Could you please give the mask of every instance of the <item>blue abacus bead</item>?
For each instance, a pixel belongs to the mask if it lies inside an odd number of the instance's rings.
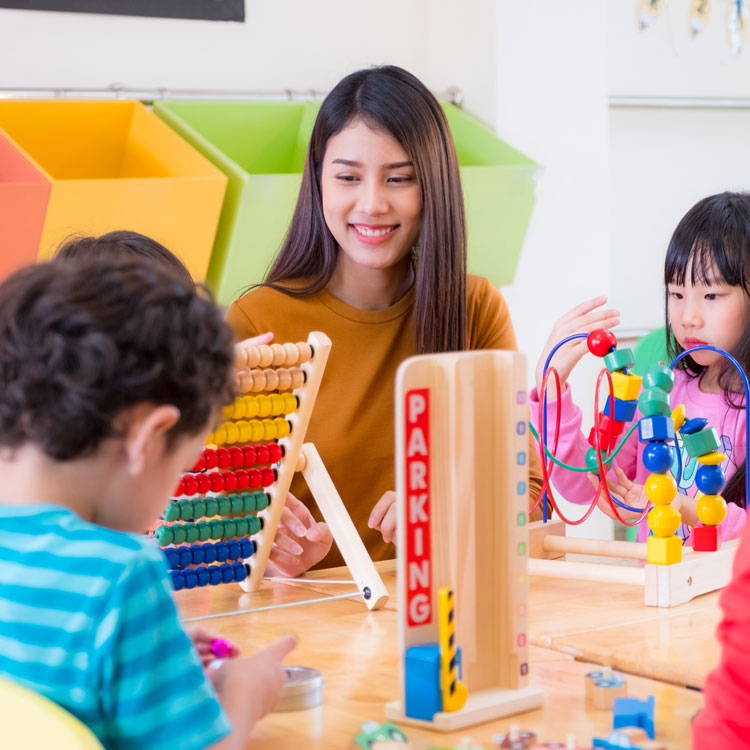
[[[184,587],[187,589],[195,588],[198,582],[197,575],[194,570],[184,570],[185,583]]]
[[[169,569],[180,567],[179,560],[179,551],[174,548],[170,548],[164,550],[168,565]]]
[[[207,544],[202,547],[203,559],[206,564],[216,562],[216,550],[215,545],[211,544]]]
[[[208,585],[210,580],[209,572],[208,568],[204,567],[199,567],[196,571],[198,582],[198,586],[202,587]]]
[[[193,558],[189,547],[181,547],[176,549],[178,560],[177,566],[181,568],[187,567],[193,563]]]
[[[223,562],[227,560],[228,554],[228,548],[226,542],[218,542],[214,545],[216,552],[216,558],[217,562]]]
[[[634,418],[636,410],[638,404],[637,400],[625,401],[614,398],[614,418],[616,421],[629,422]],[[610,399],[607,397],[603,412],[605,416],[610,417]]]
[[[694,418],[686,421],[680,429],[681,434],[694,434],[704,429],[708,424],[709,420],[705,418]]]
[[[238,540],[230,540],[228,543],[228,559],[233,560],[237,560],[240,556],[240,546]]]
[[[173,586],[175,591],[179,591],[185,587],[185,576],[183,571],[170,571]]]
[[[643,451],[643,462],[644,466],[650,473],[657,474],[663,474],[668,472],[672,466],[674,458],[674,448],[665,442],[655,442],[648,442]]]
[[[719,494],[725,483],[726,477],[724,470],[718,465],[700,465],[696,473],[695,482],[698,489],[705,495],[715,495]]]
[[[209,579],[210,585],[218,585],[223,582],[222,577],[222,572],[220,566],[211,566],[209,569]]]
[[[202,545],[198,544],[194,544],[189,547],[189,549],[191,556],[191,560],[192,564],[200,565],[206,562]]]
[[[241,550],[243,559],[246,559],[254,554],[256,545],[252,540],[247,539],[243,539],[241,542]]]
[[[244,580],[247,576],[247,570],[245,565],[241,562],[237,562],[233,564],[234,580],[237,582]]]
[[[234,579],[234,573],[231,564],[221,564],[222,578],[223,583],[231,583]]]
[[[670,401],[668,393],[660,388],[650,388],[642,391],[638,399],[638,406],[644,417],[661,416],[665,416],[671,413]]]

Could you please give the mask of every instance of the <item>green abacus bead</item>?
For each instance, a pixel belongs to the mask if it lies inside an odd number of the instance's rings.
[[[199,541],[208,541],[211,537],[212,526],[210,521],[201,521],[196,524],[198,529],[198,537]]]
[[[585,465],[588,470],[595,473],[598,473],[599,469],[596,452],[596,448],[592,447],[588,449],[585,455]],[[602,458],[604,458],[606,452],[602,450]]]
[[[243,493],[242,497],[243,499],[243,510],[242,512],[246,514],[250,513],[255,512],[256,508],[255,499],[255,493]]]
[[[231,499],[227,496],[218,498],[218,514],[225,515],[231,513]]]
[[[210,521],[211,533],[211,538],[216,539],[221,539],[224,535],[225,528],[223,519],[215,519]]]
[[[683,441],[683,445],[689,457],[695,458],[721,449],[721,442],[718,434],[715,428],[711,427],[692,434],[682,434]]]
[[[248,526],[247,519],[243,517],[239,517],[233,520],[235,527],[235,532],[234,536],[243,536],[247,535],[248,531]]]
[[[160,526],[155,529],[154,535],[159,545],[163,546],[167,546],[173,543],[172,527],[168,526]]]
[[[635,360],[634,355],[631,349],[626,348],[624,349],[617,349],[605,355],[603,359],[605,367],[611,372],[627,369],[635,365]]]
[[[648,524],[656,537],[668,537],[674,535],[681,523],[681,517],[678,511],[670,505],[661,505],[653,508],[648,515]]]
[[[243,512],[244,506],[244,498],[240,495],[230,495],[231,513],[234,514],[239,514]]]
[[[198,528],[196,524],[189,524],[184,527],[185,529],[186,541],[191,544],[197,542],[199,538],[199,532]]]
[[[173,538],[172,543],[176,544],[180,544],[185,542],[187,538],[186,529],[183,525],[177,524],[171,527]]]
[[[253,516],[248,517],[248,530],[247,535],[251,536],[258,533],[261,529],[262,525],[261,519]]]
[[[171,522],[179,520],[180,516],[180,506],[178,502],[174,501],[169,503],[163,515],[165,520]]]
[[[203,518],[206,514],[206,501],[201,499],[193,500],[193,518]]]
[[[655,388],[659,388],[668,393],[672,391],[674,384],[674,373],[668,366],[660,364],[649,366],[643,377],[643,387],[646,389]]]
[[[214,497],[207,497],[205,500],[206,505],[206,509],[204,515],[209,518],[218,514],[218,500]]]
[[[659,416],[665,416],[671,413],[670,401],[668,393],[662,389],[653,387],[643,391],[638,398],[638,407],[644,417]]]
[[[254,493],[255,499],[255,510],[258,511],[264,510],[266,508],[270,505],[270,496],[267,492],[258,491]]]

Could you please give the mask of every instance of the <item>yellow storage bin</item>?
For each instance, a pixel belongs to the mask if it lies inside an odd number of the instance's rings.
[[[197,280],[205,279],[227,182],[225,175],[138,101],[10,100],[0,102],[0,130],[15,143],[51,182],[49,202],[40,240],[38,258],[46,260],[65,237],[77,233],[98,234],[121,229],[137,231],[157,239],[180,257]]]

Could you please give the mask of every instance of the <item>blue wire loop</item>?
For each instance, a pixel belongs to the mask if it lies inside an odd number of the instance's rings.
[[[744,371],[736,359],[729,353],[719,348],[708,345],[699,345],[681,353],[670,363],[670,369],[674,370],[676,364],[684,358],[693,352],[703,350],[719,353],[731,362],[741,377],[745,394],[745,410],[750,404],[750,384]],[[543,376],[546,374],[553,356],[565,344],[576,339],[587,338],[588,334],[582,333],[569,336],[557,343],[550,352],[545,362]],[[543,422],[542,426],[545,446],[547,442],[547,394],[545,389],[543,407]],[[629,506],[616,498],[610,492],[610,499],[621,508],[632,512],[641,513],[643,509]],[[678,475],[676,479],[678,483],[681,479],[683,467],[679,445],[676,445],[676,450],[678,462]],[[750,494],[750,475],[746,464],[745,479],[745,492],[746,504]],[[747,452],[750,443],[750,420],[746,414],[745,444]],[[543,513],[543,522],[547,523],[547,490],[545,490],[542,501]],[[558,394],[559,399],[562,394]]]

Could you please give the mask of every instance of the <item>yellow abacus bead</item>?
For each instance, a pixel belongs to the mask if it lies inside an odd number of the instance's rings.
[[[241,419],[245,416],[246,410],[244,399],[238,397],[235,401],[232,407],[232,413],[229,419]]]
[[[310,360],[312,356],[312,349],[310,345],[306,342],[298,342],[296,346],[297,346],[300,356],[299,363],[302,364]]]
[[[263,440],[264,433],[264,429],[262,424],[260,420],[256,420],[251,423],[252,425],[252,442],[258,442]]]
[[[213,433],[211,437],[212,439],[206,442],[212,442],[218,445],[222,445],[226,443],[226,428],[222,425]]]
[[[243,443],[249,443],[252,439],[252,423],[243,420],[236,423],[238,430],[238,442]]]
[[[214,433],[210,433],[205,439],[205,444],[208,445],[212,444],[216,444],[215,434]]]
[[[292,343],[285,343],[283,346],[285,353],[285,359],[284,363],[287,367],[293,365],[297,364],[299,360],[299,351],[296,345]]]
[[[258,396],[257,395],[258,411],[257,416],[261,418],[267,417],[271,414],[271,410],[272,404],[269,396],[263,394]]]
[[[724,452],[714,451],[697,457],[696,460],[700,463],[706,465],[717,465],[723,463],[727,459],[727,455]]]
[[[680,404],[672,411],[671,416],[673,423],[675,432],[679,431],[685,422],[686,420],[686,410],[684,404]]]
[[[222,419],[225,421],[232,419],[234,414],[235,404],[233,403],[232,405],[224,407],[222,410]]]
[[[264,373],[266,377],[266,383],[265,390],[269,391],[274,390],[278,388],[279,380],[278,370],[269,369],[265,369]]]
[[[247,362],[247,367],[251,369],[258,367],[260,360],[260,353],[258,347],[252,346],[246,348]]]
[[[274,393],[270,395],[271,409],[271,415],[276,416],[282,414],[284,411],[284,407],[285,405],[283,397],[279,393]]]
[[[263,435],[262,440],[272,440],[276,438],[276,427],[273,420],[269,419],[263,419],[261,422],[264,431]]]
[[[279,439],[285,437],[291,433],[291,426],[289,422],[285,419],[281,418],[276,418],[274,422],[276,426],[276,438]]]
[[[718,495],[705,495],[698,499],[696,510],[699,519],[704,525],[711,526],[715,526],[721,523],[727,515],[726,503],[722,496]]]
[[[270,346],[266,345],[260,345],[258,348],[260,358],[258,366],[261,368],[266,368],[270,366],[273,360],[273,352]]]
[[[677,530],[681,523],[681,517],[678,511],[670,505],[662,505],[653,508],[648,515],[648,524],[656,537],[668,537],[673,535]]]
[[[255,418],[258,414],[259,407],[257,397],[253,396],[247,396],[243,398],[245,405],[245,416],[247,419],[251,419]]]
[[[272,354],[273,356],[271,364],[276,367],[284,366],[286,358],[286,354],[283,344],[275,343],[271,345]]]
[[[238,442],[239,436],[239,431],[237,427],[236,423],[230,422],[223,426],[226,432],[226,438],[225,442],[228,444],[233,444]]]
[[[298,407],[298,403],[296,398],[293,394],[289,393],[284,393],[283,395],[284,407],[282,413],[285,414],[289,414],[295,411]]]
[[[645,484],[645,491],[648,498],[651,502],[658,506],[663,505],[668,505],[675,497],[677,493],[677,486],[674,477],[670,474],[650,474],[647,478]]]

